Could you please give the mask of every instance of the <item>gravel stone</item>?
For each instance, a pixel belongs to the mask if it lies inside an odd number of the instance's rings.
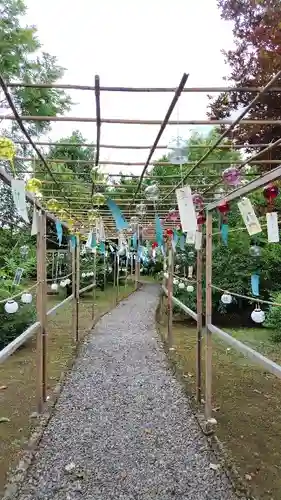
[[[164,352],[158,341],[155,326],[155,311],[158,301],[159,287],[155,285],[146,285],[121,303],[111,312],[100,320],[85,343],[67,380],[52,417],[48,425],[28,472],[27,479],[17,497],[18,500],[176,500],[233,500],[237,499],[222,468],[209,466],[218,462],[208,447],[206,437],[202,434],[183,390],[168,368]]]

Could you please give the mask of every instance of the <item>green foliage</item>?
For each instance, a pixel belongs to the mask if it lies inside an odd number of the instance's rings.
[[[46,53],[39,54],[41,45],[37,37],[37,32],[35,26],[26,26],[23,20],[26,10],[25,3],[21,0],[0,0],[0,71],[5,81],[22,80],[28,83],[53,83],[63,76],[64,70],[56,62],[56,58]],[[71,101],[69,97],[62,91],[54,89],[45,89],[23,88],[11,88],[12,95],[21,114],[26,115],[49,115],[53,116],[69,109]],[[29,130],[35,134],[46,132],[50,127],[50,123],[46,122],[36,122],[28,125]]]
[[[229,70],[229,74],[226,79],[230,86],[245,87],[264,87],[280,69],[281,61],[281,31],[280,27],[281,11],[281,5],[280,0],[217,0],[222,19],[232,22],[234,43],[234,49],[223,52]],[[247,106],[252,100],[254,96],[248,92],[229,92],[221,94],[211,101],[210,117],[218,119],[230,117],[233,112]],[[276,124],[262,126],[258,124],[251,127],[239,127],[235,133],[235,137],[243,144],[263,144],[272,142],[280,138],[281,130],[280,125]],[[280,93],[274,92],[267,92],[249,111],[248,118],[253,120],[257,119],[278,120],[280,116],[280,106],[279,102]],[[273,148],[269,155],[264,155],[264,159],[280,159],[280,148]],[[266,172],[269,165],[258,167]],[[280,79],[274,82],[275,86],[280,86]]]
[[[4,308],[5,302],[0,304],[0,322],[1,326],[0,331],[0,350],[2,349],[13,340],[19,336],[27,327],[35,322],[36,316],[36,312],[34,304],[20,304],[20,298],[15,299],[19,304],[19,310],[14,314],[7,314]],[[4,279],[0,277],[0,300],[8,299],[8,298],[24,290],[23,285],[13,286],[13,281],[8,279]]]
[[[271,305],[266,315],[266,320],[264,324],[264,326],[272,330],[271,335],[273,342],[281,342],[281,307],[279,306]],[[281,304],[281,291],[274,293],[271,295],[271,299],[273,302]]]

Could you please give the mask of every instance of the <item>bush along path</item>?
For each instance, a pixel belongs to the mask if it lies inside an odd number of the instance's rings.
[[[18,500],[119,500],[150,500],[154,499],[165,500],[183,499],[202,500],[234,500],[236,497],[226,476],[208,446],[206,438],[201,432],[181,387],[168,369],[164,352],[156,339],[155,312],[158,301],[159,289],[157,285],[145,285],[100,320],[83,346],[72,372],[67,380],[53,416],[48,424],[25,481],[17,496]]]

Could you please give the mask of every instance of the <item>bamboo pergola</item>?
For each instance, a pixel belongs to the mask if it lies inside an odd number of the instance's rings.
[[[152,88],[106,87],[100,85],[100,77],[96,76],[94,86],[39,83],[11,82],[6,83],[1,77],[0,84],[13,114],[0,115],[0,119],[16,121],[24,136],[23,140],[15,141],[20,145],[30,145],[34,151],[34,157],[17,156],[15,160],[26,166],[25,173],[30,173],[30,166],[37,158],[51,179],[44,181],[45,187],[53,183],[57,186],[50,194],[49,198],[56,198],[60,203],[64,203],[69,214],[81,225],[87,228],[87,213],[92,207],[92,197],[94,190],[98,191],[103,186],[98,183],[82,183],[86,190],[83,196],[76,193],[75,181],[64,180],[64,174],[56,171],[54,165],[63,163],[67,166],[77,162],[81,166],[100,166],[102,172],[103,166],[112,166],[112,172],[106,172],[109,177],[116,180],[112,197],[117,204],[121,203],[125,218],[130,218],[134,213],[135,205],[141,202],[147,203],[143,190],[143,183],[148,180],[153,181],[156,177],[150,174],[151,166],[170,166],[169,162],[153,161],[154,152],[168,148],[160,143],[162,135],[167,125],[212,125],[223,126],[225,130],[218,139],[197,162],[188,162],[182,166],[184,173],[175,175],[167,176],[167,183],[159,186],[161,190],[156,210],[160,217],[164,217],[171,209],[176,207],[175,189],[185,182],[190,183],[193,190],[204,195],[206,203],[213,200],[221,192],[215,188],[223,186],[223,182],[220,170],[213,178],[212,183],[206,186],[192,182],[199,167],[206,169],[215,162],[207,159],[214,150],[232,150],[251,149],[259,151],[242,162],[231,162],[241,168],[247,165],[268,165],[271,169],[273,164],[278,164],[278,160],[264,159],[265,154],[281,144],[236,144],[231,138],[231,132],[239,126],[252,125],[258,126],[280,124],[281,120],[248,120],[246,116],[249,110],[253,108],[266,92],[277,92],[281,89],[276,85],[279,73],[263,88],[239,87],[207,87],[197,88],[187,87],[188,75],[184,73],[177,88]],[[56,116],[20,116],[13,102],[9,88],[50,88],[66,90],[81,90],[94,92],[96,107],[96,117]],[[54,142],[34,142],[26,130],[25,122],[53,122],[96,123],[96,132],[95,143],[73,144],[95,148],[95,160],[74,161],[62,158],[47,158],[41,147],[54,145]],[[182,94],[189,93],[243,92],[254,94],[252,101],[235,120],[170,120],[171,116]],[[103,117],[100,102],[101,92],[126,93],[174,93],[173,97],[163,120],[135,120],[124,118],[113,119]],[[159,130],[152,146],[135,145],[107,144],[102,143],[101,127],[103,123],[137,125],[159,125]],[[148,150],[147,162],[105,161],[101,159],[102,151],[108,149]],[[119,174],[116,174],[115,166],[126,167],[143,167],[140,175],[122,175],[123,178],[134,179],[136,186],[126,187],[127,197],[118,196],[118,190],[123,187],[118,183]],[[110,238],[116,236],[115,226],[109,210],[104,204],[99,210]],[[149,210],[142,222],[144,226],[154,227],[154,210]],[[223,171],[230,162],[223,160],[216,160],[215,165]],[[244,175],[245,182],[256,177],[251,171]],[[72,193],[64,194],[64,187],[68,187],[72,183]],[[77,185],[81,180],[83,173],[71,174],[77,178]],[[112,193],[106,193],[110,198]],[[228,144],[224,142],[228,137]],[[167,220],[166,225],[171,225]],[[194,146],[200,150],[200,146]]]
[[[68,211],[78,224],[87,227],[87,213],[93,207],[92,200],[93,191],[100,185],[91,183],[86,184],[87,190],[85,198],[75,193],[75,182],[63,179],[63,174],[51,168],[52,164],[71,164],[70,160],[58,158],[48,160],[40,148],[46,146],[54,146],[55,142],[33,141],[25,127],[25,122],[59,122],[96,123],[96,138],[94,144],[77,144],[77,146],[85,146],[95,148],[95,160],[80,162],[81,165],[142,166],[141,175],[125,175],[122,177],[134,179],[135,183],[128,197],[124,199],[118,195],[118,189],[123,187],[118,182],[119,174],[109,172],[109,176],[118,178],[111,198],[122,205],[124,216],[128,219],[135,214],[135,206],[141,202],[147,203],[143,190],[144,181],[156,179],[150,172],[151,166],[170,164],[153,160],[154,153],[167,148],[159,142],[167,125],[212,125],[221,126],[224,130],[196,162],[187,162],[183,167],[183,174],[179,171],[177,175],[166,176],[174,183],[160,184],[160,195],[154,210],[149,210],[142,221],[142,226],[149,226],[154,232],[155,210],[164,220],[170,209],[176,208],[176,189],[186,183],[203,196],[207,213],[206,234],[206,382],[205,414],[207,419],[211,417],[212,411],[211,399],[212,395],[212,334],[227,335],[212,324],[212,213],[222,200],[233,201],[281,177],[281,166],[272,169],[272,165],[280,163],[276,160],[264,159],[265,155],[281,145],[281,138],[270,144],[236,144],[231,137],[232,132],[240,126],[248,126],[281,125],[281,120],[259,120],[247,119],[247,114],[267,92],[281,92],[281,87],[274,86],[281,76],[281,70],[268,83],[264,88],[250,87],[186,88],[188,75],[184,73],[177,88],[151,88],[105,87],[101,86],[99,77],[95,76],[95,86],[39,83],[6,83],[0,76],[0,84],[11,110],[11,114],[0,116],[0,119],[16,121],[24,136],[23,140],[15,141],[20,145],[30,145],[44,169],[51,178],[46,184],[54,182],[57,188],[49,196],[67,204]],[[84,90],[94,93],[96,105],[96,117],[57,116],[21,116],[17,111],[9,90],[16,87],[65,89],[63,90]],[[195,93],[220,92],[247,92],[253,95],[253,99],[235,120],[188,120],[176,121],[169,119],[183,92]],[[172,93],[173,97],[163,120],[139,120],[103,117],[100,102],[101,92],[146,93]],[[212,152],[226,149],[237,150],[250,149],[255,152],[242,162],[233,162],[240,170],[249,165],[269,165],[269,171],[261,176],[250,171],[244,174],[244,183],[241,187],[225,193],[223,197],[218,197],[223,182],[221,173],[229,162],[221,160],[208,160]],[[143,125],[160,125],[153,145],[111,145],[102,143],[101,125],[105,123],[112,124]],[[201,402],[201,372],[202,308],[202,248],[197,253],[197,313],[185,307],[185,311],[197,320],[197,399]],[[41,227],[38,239],[40,255],[38,271],[41,285],[39,300],[41,335],[39,343],[44,339],[45,320],[46,314],[42,305],[43,295],[42,261],[45,257],[45,248],[42,243],[47,217],[56,220],[56,216],[50,213],[27,193],[28,198],[41,210]],[[108,162],[100,159],[103,149],[148,150],[146,162]],[[74,302],[73,325],[74,336],[77,335],[77,322],[79,302],[79,270],[78,247],[73,254],[73,294]],[[168,297],[168,339],[172,346],[172,315],[173,253],[169,247],[169,276],[166,290]],[[215,174],[207,178],[212,180],[205,185],[193,183],[199,168],[207,168],[214,163],[222,168]],[[115,225],[109,210],[106,205],[99,208],[99,212],[104,221],[107,238],[113,238],[117,235]],[[11,176],[5,171],[0,171],[0,178],[6,183],[11,184]],[[281,367],[277,368],[267,363],[265,368],[281,377]],[[18,161],[28,165],[34,158],[17,156]],[[72,183],[72,194],[64,194],[63,189]],[[172,226],[173,222],[167,222],[166,227]],[[200,150],[201,146],[191,146]]]

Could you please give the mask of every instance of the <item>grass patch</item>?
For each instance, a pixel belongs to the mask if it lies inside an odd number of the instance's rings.
[[[0,367],[0,405],[1,409],[0,418],[6,418],[10,421],[0,423],[0,492],[3,492],[7,471],[17,463],[20,452],[26,444],[36,420],[29,418],[36,409],[36,341],[33,339],[7,359]],[[50,394],[73,358],[75,351],[72,329],[72,304],[68,303],[56,312],[54,316],[48,317],[48,350],[47,354],[48,394]],[[79,317],[79,336],[81,341],[93,323],[92,315],[93,291],[80,298]],[[116,305],[116,293],[113,288],[108,288],[104,291],[96,290],[95,320]],[[130,294],[134,289],[134,284],[128,283],[127,287],[121,286],[119,292],[119,300]],[[48,310],[62,299],[52,295],[48,299]]]
[[[217,434],[242,477],[246,480],[254,496],[267,500],[279,500],[281,496],[281,451],[279,439],[281,432],[281,381],[253,364],[247,359],[213,335],[213,414],[218,422]],[[188,393],[195,394],[195,363],[196,329],[179,324],[174,324],[173,330],[175,351],[168,353],[171,361],[180,375]],[[281,346],[270,341],[270,332],[265,329],[253,329],[227,329],[236,338],[244,342],[268,357],[281,364]],[[162,336],[166,335],[166,325],[159,325]],[[202,352],[204,364],[204,346]]]

